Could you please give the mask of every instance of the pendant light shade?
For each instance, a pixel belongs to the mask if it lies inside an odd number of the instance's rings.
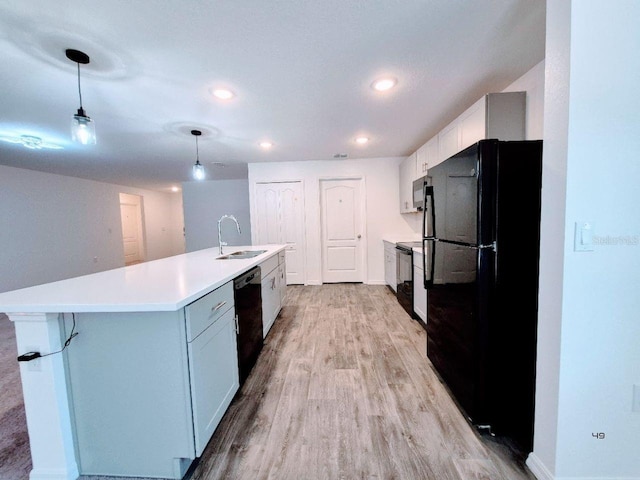
[[[80,80],[80,64],[88,64],[90,60],[89,56],[80,51],[72,49],[66,49],[66,56],[72,61],[77,63],[78,79],[78,87],[80,107],[74,115],[71,121],[71,133],[73,141],[85,145],[91,145],[96,144],[95,124],[91,118],[86,114],[82,106],[82,98]]]
[[[195,136],[196,142],[196,162],[192,168],[192,175],[195,180],[203,180],[206,176],[204,167],[199,161],[198,141],[198,137],[201,135],[201,131],[197,130],[191,130],[191,134]]]

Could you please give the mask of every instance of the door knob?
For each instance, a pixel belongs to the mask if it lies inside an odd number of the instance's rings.
[[[360,233],[359,235],[358,233],[357,238],[360,239],[361,237]]]

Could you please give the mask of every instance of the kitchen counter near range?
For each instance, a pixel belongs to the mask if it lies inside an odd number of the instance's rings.
[[[254,258],[220,260],[218,247],[206,249],[88,275],[3,293],[0,294],[0,312],[11,313],[132,312],[175,311],[196,300],[281,251],[285,249],[286,245],[256,245],[252,246],[226,246],[223,253],[230,253],[240,250],[267,250]]]
[[[383,242],[394,244],[405,242],[420,241],[421,237],[417,235],[388,235],[382,237]]]

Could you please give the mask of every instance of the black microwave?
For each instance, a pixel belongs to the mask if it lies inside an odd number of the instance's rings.
[[[424,190],[424,186],[431,186],[431,176],[425,176],[413,181],[413,207],[420,211],[424,211],[424,197],[425,199]]]

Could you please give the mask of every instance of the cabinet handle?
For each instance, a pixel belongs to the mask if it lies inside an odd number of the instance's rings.
[[[272,278],[272,282],[271,289],[274,290],[275,288],[276,278],[274,278],[276,277]]]
[[[217,311],[225,305],[226,305],[227,302],[225,301],[221,301],[214,307],[211,308],[212,312],[216,312]]]

